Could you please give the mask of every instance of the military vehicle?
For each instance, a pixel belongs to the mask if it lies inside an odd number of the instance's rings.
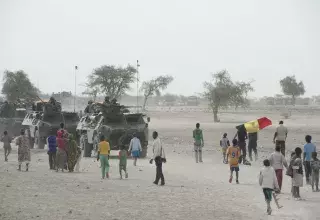
[[[146,115],[141,113],[130,113],[128,107],[120,105],[116,105],[110,104],[106,105],[99,103],[95,103],[93,107],[93,112],[85,115],[81,118],[79,123],[77,127],[77,131],[84,143],[84,157],[91,157],[92,150],[97,150],[97,142],[102,134],[109,142],[111,150],[119,150],[120,146],[123,145],[128,149],[131,138],[134,132],[140,140],[142,147],[141,157],[145,157],[147,153],[148,139],[148,128],[147,124],[145,120]],[[150,122],[150,118],[148,116],[147,121]]]
[[[76,132],[77,123],[79,122],[79,117],[77,113],[73,112],[67,112],[61,111],[61,102],[56,102],[54,107],[49,101],[42,101],[35,102],[32,107],[32,111],[26,115],[21,125],[28,129],[28,135],[30,140],[30,144],[32,147],[36,141],[39,149],[43,149],[46,143],[46,138],[51,134],[55,135],[57,131],[60,127],[60,123],[64,123],[66,130],[70,133],[75,134]]]
[[[24,118],[27,113],[26,107],[25,105],[21,103],[17,104],[18,103],[11,103],[5,102],[0,104],[0,134],[2,135],[4,131],[8,131],[8,133],[12,136],[16,136],[20,135],[20,133],[22,122]]]

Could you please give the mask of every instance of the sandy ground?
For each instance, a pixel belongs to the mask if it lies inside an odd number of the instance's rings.
[[[273,202],[273,212],[271,216],[267,216],[264,198],[258,183],[258,176],[262,161],[273,149],[272,139],[275,126],[270,127],[260,132],[259,137],[259,159],[250,166],[240,166],[240,185],[228,183],[229,171],[228,165],[222,163],[221,153],[218,144],[222,134],[226,131],[231,139],[234,134],[236,125],[266,115],[276,122],[281,118],[277,115],[254,113],[230,114],[221,115],[222,123],[216,124],[212,123],[212,115],[201,112],[151,112],[150,133],[154,130],[158,131],[164,143],[167,154],[167,162],[163,167],[166,180],[166,186],[156,186],[152,184],[155,176],[155,166],[149,164],[147,159],[139,159],[137,168],[132,166],[132,161],[128,160],[129,179],[119,180],[118,163],[116,159],[111,160],[111,176],[109,180],[100,180],[100,174],[99,165],[94,158],[83,158],[81,162],[81,173],[56,173],[48,169],[48,160],[46,152],[41,150],[33,150],[31,167],[29,172],[20,172],[16,171],[17,163],[17,152],[15,146],[8,162],[4,162],[3,149],[0,150],[0,220],[29,219],[75,219],[79,220],[92,219],[147,219],[251,219],[320,219],[320,193],[311,193],[311,186],[304,186],[301,191],[304,201],[294,201],[290,195],[290,179],[285,175],[283,190],[279,201],[284,207],[278,210]],[[302,145],[305,134],[311,134],[317,144],[319,116],[299,115],[285,121],[289,129],[288,151]],[[205,140],[204,163],[196,164],[193,158],[191,134],[196,122],[200,122],[204,132]]]

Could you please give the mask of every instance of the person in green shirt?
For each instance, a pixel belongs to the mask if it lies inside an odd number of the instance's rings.
[[[203,134],[202,130],[200,129],[200,125],[198,122],[196,125],[196,129],[193,130],[194,148],[195,153],[196,163],[200,162],[204,162],[202,160],[202,149],[204,145]]]
[[[127,157],[128,153],[126,149],[125,150],[125,145],[123,145],[120,147],[119,156],[119,165],[120,179],[122,179],[122,169],[125,173],[125,178],[128,178],[128,175],[126,167],[127,167]]]

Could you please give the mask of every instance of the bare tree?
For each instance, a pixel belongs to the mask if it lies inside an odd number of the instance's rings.
[[[160,95],[162,90],[166,89],[169,84],[173,81],[173,77],[171,76],[165,75],[167,76],[159,76],[156,78],[149,81],[146,81],[142,83],[141,90],[143,91],[144,95],[143,109],[145,109],[146,104],[149,97],[155,95],[159,96]]]

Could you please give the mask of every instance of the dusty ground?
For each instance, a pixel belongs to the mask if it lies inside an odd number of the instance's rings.
[[[155,166],[149,164],[147,159],[139,160],[139,167],[133,167],[129,160],[129,180],[119,180],[117,160],[111,160],[111,179],[100,181],[100,171],[94,158],[86,158],[82,160],[80,173],[60,173],[53,172],[48,169],[47,155],[44,151],[32,150],[32,164],[29,172],[16,172],[17,158],[16,147],[9,158],[9,162],[4,163],[3,150],[0,151],[0,219],[6,220],[23,219],[43,219],[47,220],[72,219],[132,219],[146,220],[157,219],[289,219],[320,219],[320,193],[312,193],[309,185],[302,188],[301,194],[305,201],[294,201],[290,195],[290,180],[285,175],[283,192],[280,196],[280,202],[284,207],[278,211],[274,203],[272,216],[267,216],[264,199],[257,180],[262,159],[268,155],[273,149],[272,139],[275,126],[270,127],[260,132],[259,137],[259,143],[260,159],[251,166],[240,166],[240,185],[228,183],[228,166],[222,163],[218,143],[222,133],[227,132],[230,138],[234,135],[236,125],[263,116],[268,116],[277,123],[280,118],[278,114],[247,113],[229,114],[221,115],[222,123],[216,124],[212,123],[212,115],[200,112],[181,112],[177,110],[172,112],[151,112],[150,135],[153,130],[158,131],[166,147],[168,163],[164,165],[164,172],[166,180],[166,187],[156,186],[152,184],[155,174]],[[295,115],[285,122],[289,129],[288,150],[302,145],[305,133],[311,134],[316,142],[319,135],[318,124],[320,117],[312,115]],[[205,141],[204,164],[196,164],[193,158],[191,134],[196,122],[200,122],[204,131]]]

